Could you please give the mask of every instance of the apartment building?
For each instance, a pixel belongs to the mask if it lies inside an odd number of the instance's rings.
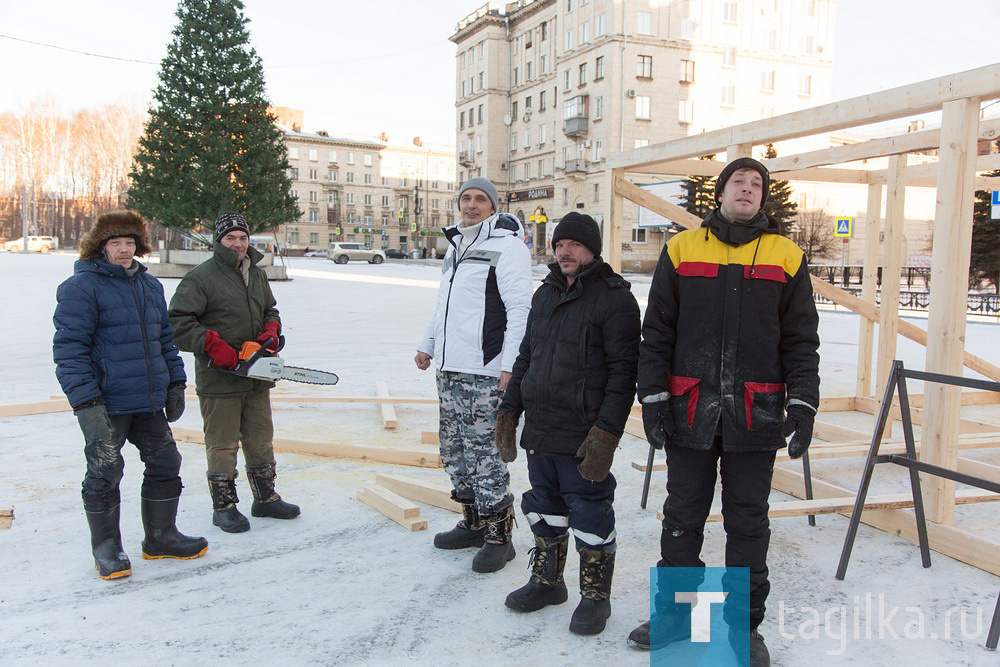
[[[608,211],[605,164],[608,154],[830,102],[832,94],[835,0],[521,0],[509,4],[489,3],[461,20],[450,40],[456,45],[456,117],[459,182],[475,174],[493,179],[507,201],[506,207],[526,223],[536,249],[546,249],[545,225],[535,223],[543,213],[551,227],[569,210],[582,210],[601,220]],[[629,205],[624,214],[632,241],[623,249],[623,260],[654,261],[664,240],[660,228],[639,228],[637,209]]]
[[[332,136],[326,131],[306,132],[302,130],[302,112],[296,112],[297,122],[288,122],[278,115],[287,149],[293,193],[302,212],[300,219],[278,228],[279,242],[293,254],[324,248],[335,241],[357,241],[381,249],[444,251],[445,241],[440,229],[455,222],[455,152],[449,147],[424,145],[419,137],[406,144],[391,142],[386,134],[371,139]]]

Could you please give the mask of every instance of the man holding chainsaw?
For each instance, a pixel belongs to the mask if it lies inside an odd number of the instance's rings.
[[[177,347],[194,353],[196,362],[196,389],[203,418],[208,465],[207,473],[214,511],[213,524],[230,533],[244,532],[250,529],[249,521],[237,508],[236,476],[237,453],[241,442],[253,497],[251,516],[290,519],[300,515],[300,507],[283,501],[275,491],[275,463],[273,451],[273,428],[269,395],[274,382],[225,372],[236,367],[239,361],[237,350],[246,342],[258,342],[273,354],[282,346],[281,326],[275,300],[263,269],[256,265],[264,256],[249,245],[249,226],[241,214],[226,211],[215,220],[213,257],[191,270],[180,282],[170,303],[169,313]]]

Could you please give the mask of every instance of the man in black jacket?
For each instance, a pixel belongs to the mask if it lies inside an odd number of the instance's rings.
[[[717,180],[715,193],[718,206],[699,227],[673,236],[662,251],[652,282],[642,332],[638,389],[647,439],[656,448],[667,446],[668,477],[661,536],[661,568],[702,568],[703,531],[713,498],[717,466],[722,474],[724,527],[727,534],[725,565],[749,569],[749,637],[730,636],[741,663],[769,665],[768,652],[756,628],[763,619],[769,586],[766,560],[769,540],[768,497],[776,450],[785,446],[784,436],[795,434],[788,445],[792,458],[801,456],[809,445],[819,400],[818,320],[805,256],[795,244],[777,233],[777,223],[760,211],[768,195],[769,173],[759,161],[741,157],[726,166]],[[646,650],[689,638],[691,606],[674,604],[673,596],[658,596],[652,634],[647,621],[629,635],[629,645]],[[730,616],[735,605],[726,604],[724,611],[732,629],[739,620]],[[681,590],[695,591],[704,575]]]
[[[516,458],[515,436],[520,413],[526,414],[520,445],[527,450],[530,489],[522,495],[522,510],[530,523],[536,545],[530,581],[507,596],[506,607],[527,613],[568,599],[562,575],[567,556],[569,532],[573,532],[580,557],[580,602],[573,615],[569,630],[585,636],[602,632],[610,613],[610,592],[616,545],[613,501],[616,482],[609,470],[634,398],[640,322],[637,304],[626,281],[602,261],[600,229],[592,217],[571,211],[557,226],[552,240],[556,258],[540,288],[534,294],[525,335],[497,419],[497,445],[505,462]]]

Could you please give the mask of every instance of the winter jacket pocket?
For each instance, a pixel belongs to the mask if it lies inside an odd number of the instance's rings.
[[[688,395],[685,413],[686,421],[689,429],[693,426],[698,400],[700,379],[672,375],[668,375],[668,390],[672,398],[679,398],[686,394]]]
[[[746,416],[747,431],[754,430],[760,431],[780,425],[785,387],[784,383],[773,383],[745,382],[744,404]]]

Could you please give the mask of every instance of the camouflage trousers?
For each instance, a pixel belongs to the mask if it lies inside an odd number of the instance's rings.
[[[495,419],[501,396],[498,378],[438,370],[437,382],[440,405],[439,433],[441,457],[445,471],[449,474],[454,490],[454,497],[461,501],[473,501],[480,515],[487,516],[513,504],[513,497],[509,490],[509,475],[506,464],[501,460],[495,442]]]

